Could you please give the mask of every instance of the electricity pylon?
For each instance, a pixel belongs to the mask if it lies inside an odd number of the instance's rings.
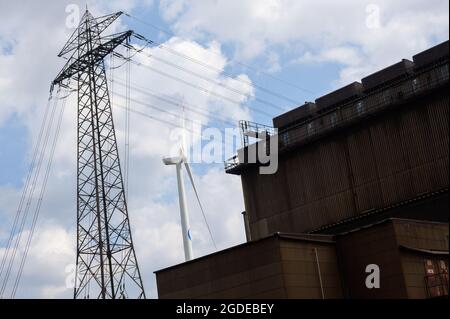
[[[102,32],[120,16],[121,12],[101,17],[95,19],[87,9],[78,26],[58,56],[68,58],[68,62],[53,82],[53,85],[67,86],[69,81],[77,81],[78,103],[78,124],[77,139],[78,143],[77,178],[77,250],[74,298],[98,298],[107,299],[130,298],[145,298],[145,294],[133,244],[129,220],[112,113],[104,63],[104,58],[132,35],[133,30],[103,37]]]

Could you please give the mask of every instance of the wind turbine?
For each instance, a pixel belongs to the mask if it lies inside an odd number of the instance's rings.
[[[185,156],[184,152],[180,152],[180,155],[175,157],[164,157],[162,162],[166,165],[175,165],[176,167],[177,180],[179,200],[180,212],[181,224],[185,257],[185,260],[188,261],[193,259],[192,239],[191,235],[189,217],[189,213],[187,208],[183,174],[183,165],[185,166],[187,171],[190,172],[190,169]],[[192,181],[190,182],[194,185]]]
[[[180,211],[182,233],[185,257],[185,261],[193,260],[192,237],[190,227],[189,214],[186,201],[183,172],[183,165],[189,178],[198,202],[200,207],[214,245],[216,247],[210,228],[206,220],[206,216],[197,191],[193,177],[185,152],[185,119],[184,104],[183,106],[183,115],[182,119],[183,125],[182,130],[182,144],[180,147],[178,156],[172,157],[164,157],[162,162],[166,165],[175,165],[176,169]]]

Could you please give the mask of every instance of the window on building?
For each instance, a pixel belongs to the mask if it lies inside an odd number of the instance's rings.
[[[444,64],[446,65],[441,66],[439,70],[441,80],[442,79],[448,79],[449,77],[449,68],[448,64]]]
[[[382,95],[384,103],[391,103],[392,101],[392,96],[391,91],[392,90],[388,89],[384,91]]]
[[[330,114],[330,119],[331,125],[332,127],[336,126],[337,122],[337,114],[338,113],[334,112]]]
[[[359,115],[363,114],[365,111],[365,106],[363,101],[359,101],[356,105],[356,109],[358,114]]]
[[[419,90],[419,80],[418,78],[414,78],[412,82],[413,91],[416,92]]]
[[[307,131],[308,135],[312,135],[314,132],[314,122],[309,122],[311,123],[308,123],[307,127]]]
[[[281,134],[281,140],[284,145],[290,144],[289,143],[289,132],[284,132],[286,133]]]
[[[448,296],[449,281],[448,274],[448,260],[440,259],[426,259],[425,262],[425,282],[429,297],[437,297]]]

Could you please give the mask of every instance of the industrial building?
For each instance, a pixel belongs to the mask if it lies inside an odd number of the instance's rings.
[[[419,298],[448,297],[448,230],[449,98],[448,94],[449,66],[449,45],[448,41],[413,56],[412,61],[406,59],[351,84],[294,109],[273,119],[273,128],[242,121],[243,149],[225,165],[226,173],[241,175],[245,205],[244,220],[247,243],[156,272],[159,298]],[[278,171],[274,174],[265,175],[258,172],[261,164],[248,162],[248,150],[262,143],[249,137],[272,136],[276,127],[278,146]],[[379,269],[379,287],[367,287],[367,266],[375,264]]]

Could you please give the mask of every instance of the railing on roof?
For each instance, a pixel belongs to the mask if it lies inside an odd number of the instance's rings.
[[[240,130],[242,143],[243,147],[246,147],[251,144],[252,138],[256,142],[257,140],[266,138],[266,137],[275,135],[275,130],[273,127],[253,122],[241,120],[239,123]]]
[[[318,115],[313,118],[285,129],[279,131],[280,149],[284,147],[288,147],[299,142],[303,142],[341,126],[346,125],[354,121],[358,121],[365,117],[372,115],[381,109],[385,109],[390,106],[404,101],[423,92],[440,86],[449,80],[448,63],[436,68],[409,77],[398,84],[386,87],[369,95]]]
[[[236,155],[231,158],[225,161],[224,166],[226,171],[236,167],[239,166],[239,159],[237,155]]]
[[[247,147],[251,144],[255,143],[259,140],[266,139],[271,136],[275,136],[275,128],[269,126],[254,122],[241,120],[239,124],[241,139],[242,144],[244,148]],[[237,155],[229,159],[224,162],[225,170],[228,170],[238,166],[240,163]]]
[[[403,102],[408,99],[421,94],[426,91],[439,87],[449,80],[449,75],[448,60],[444,63],[433,67],[424,71],[412,75],[396,84],[392,84],[382,88],[361,98],[325,112],[303,122],[294,125],[278,132],[280,145],[279,149],[287,148],[295,144],[307,141],[336,128],[358,121],[392,105]],[[265,134],[274,134],[274,128],[256,123],[245,121],[240,121],[241,135],[243,146],[246,147],[251,143],[249,137],[254,137],[256,131],[257,138],[261,138]],[[225,170],[229,170],[241,164],[236,156],[225,162]]]

